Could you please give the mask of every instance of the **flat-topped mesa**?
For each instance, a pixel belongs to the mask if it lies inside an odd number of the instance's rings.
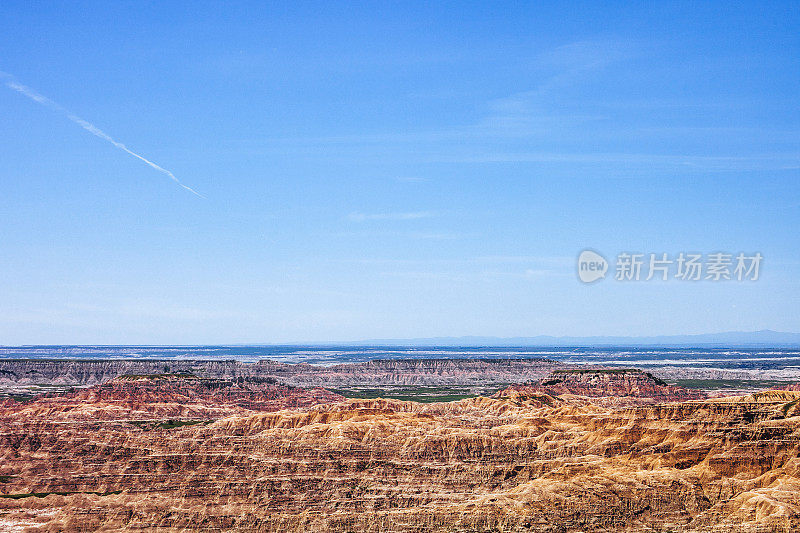
[[[241,375],[249,375],[248,370],[254,365],[248,365],[232,360],[182,360],[126,359],[0,359],[0,385],[34,385],[39,384],[69,386],[86,385],[96,385],[122,375],[153,375],[167,373],[191,374],[204,377],[231,378]]]
[[[618,400],[602,403],[634,404],[658,403],[705,399],[707,395],[701,391],[668,384],[647,372],[637,369],[609,368],[584,368],[574,369],[554,370],[547,378],[522,385],[515,385],[497,393],[496,397],[500,398],[515,395],[525,395],[545,393],[554,396],[566,394],[594,398],[609,398]]]
[[[274,378],[283,383],[303,387],[320,386],[324,387],[402,385],[484,385],[521,383],[546,376],[553,370],[565,366],[553,360],[528,358],[511,359],[499,358],[444,359],[417,358],[413,359],[388,359],[330,365],[295,364],[266,360],[253,363],[219,360],[48,360],[0,359],[0,386],[28,386],[41,384],[62,386],[95,385],[122,375],[152,375],[164,373],[189,374],[202,377],[234,379],[240,377]]]
[[[259,405],[276,403],[284,407],[300,407],[314,404],[316,399],[326,401],[340,401],[342,396],[323,389],[304,389],[280,383],[277,379],[269,377],[254,377],[214,378],[200,377],[189,374],[156,374],[152,375],[125,375],[117,377],[105,383],[78,392],[75,396],[82,398],[90,397],[125,400],[134,399],[140,401],[153,402],[178,401],[215,404],[232,404],[246,406],[260,410]]]
[[[546,376],[554,369],[564,367],[563,363],[552,360],[537,358],[407,358],[403,359],[379,359],[363,362],[338,364],[327,366],[303,364],[287,364],[264,360],[255,364],[260,375],[272,375],[286,383],[302,386],[342,387],[347,386],[415,386],[486,385],[512,383],[521,383]]]
[[[245,377],[241,376],[229,379],[200,377],[188,374],[152,374],[148,375],[125,375],[114,378],[102,384],[63,393],[52,393],[40,396],[28,402],[7,405],[21,417],[40,415],[46,413],[57,418],[72,420],[138,420],[155,418],[202,419],[209,420],[231,415],[263,411],[275,411],[288,408],[304,408],[324,403],[341,402],[344,397],[322,388],[305,389],[280,383],[273,378]]]

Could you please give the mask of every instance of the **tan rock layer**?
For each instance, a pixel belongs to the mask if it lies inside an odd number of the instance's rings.
[[[363,386],[390,385],[416,386],[425,385],[489,385],[497,383],[516,383],[544,377],[554,369],[564,367],[559,363],[547,359],[413,359],[381,360],[325,366],[305,364],[290,364],[266,360],[251,364],[234,361],[204,360],[66,360],[0,359],[0,385],[95,385],[123,375],[143,375],[173,373],[191,374],[196,376],[226,379],[241,377],[273,378],[290,385],[307,387],[314,386],[334,387],[359,385]]]
[[[0,410],[0,492],[20,499],[0,498],[0,528],[41,526],[48,531],[127,530],[177,531],[200,530],[319,532],[326,531],[748,531],[800,531],[800,391],[773,391],[742,397],[617,408],[598,406],[593,398],[571,394],[554,396],[533,390],[518,390],[492,398],[473,398],[452,403],[423,404],[393,400],[354,400],[260,413],[235,404],[236,413],[211,423],[171,428],[144,427],[123,420],[133,412],[162,409],[171,402],[147,395],[152,385],[146,380],[80,396],[97,416],[75,416],[75,396],[67,398],[61,411],[54,397]],[[157,384],[184,408],[187,397],[200,407],[219,397],[182,382],[171,392],[168,384]]]
[[[704,399],[708,397],[703,391],[668,384],[648,373],[637,369],[606,369],[585,368],[581,369],[557,370],[543,379],[520,385],[513,385],[499,392],[494,396],[499,398],[521,394],[530,395],[537,392],[552,395],[573,395],[591,397],[593,403],[608,406],[639,405]]]

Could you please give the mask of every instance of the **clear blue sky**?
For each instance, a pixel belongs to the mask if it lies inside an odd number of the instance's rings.
[[[39,3],[6,0],[0,11],[0,143],[0,343],[201,343],[313,341],[448,335],[647,335],[764,329],[800,331],[800,10],[796,2],[599,3],[408,2],[378,3],[95,2]],[[575,257],[587,246],[614,257],[618,252],[759,251],[765,258],[759,282],[613,282],[582,285],[575,276]],[[195,196],[158,171],[70,121],[63,110],[40,104],[4,84],[11,81],[28,86],[163,168],[206,198]]]

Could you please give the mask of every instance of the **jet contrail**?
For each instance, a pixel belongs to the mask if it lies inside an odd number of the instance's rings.
[[[154,169],[166,175],[181,187],[201,198],[205,197],[189,187],[180,182],[173,173],[169,171],[131,150],[122,143],[117,141],[103,131],[92,124],[75,115],[60,105],[30,88],[11,79],[5,82],[6,86],[14,90],[40,104],[50,108],[63,114],[71,121],[77,124],[90,133],[110,143],[116,147],[139,159]],[[3,77],[12,78],[7,73],[0,73]]]

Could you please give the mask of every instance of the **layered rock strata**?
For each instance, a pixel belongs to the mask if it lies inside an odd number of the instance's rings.
[[[204,384],[193,387],[191,380],[149,383],[155,378],[133,378],[69,395],[0,406],[0,529],[55,531],[107,530],[320,532],[325,531],[673,531],[678,532],[737,531],[798,531],[800,527],[800,391],[771,391],[747,396],[614,408],[596,404],[591,396],[518,388],[492,398],[479,397],[448,403],[423,404],[393,400],[350,400],[261,412],[240,401],[259,392],[216,393]],[[230,406],[231,414],[207,411],[192,413],[209,419],[194,425],[141,425],[139,413],[176,414],[162,405]]]

